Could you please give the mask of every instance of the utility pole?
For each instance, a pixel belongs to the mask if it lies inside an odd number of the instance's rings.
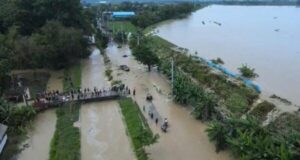
[[[122,40],[122,44],[124,44],[124,37],[123,24],[121,27]]]
[[[140,38],[138,34],[137,36],[137,44],[139,47],[140,43]]]
[[[171,62],[171,76],[172,90],[172,98],[174,95],[174,91],[173,93],[174,87],[174,60],[172,57]]]

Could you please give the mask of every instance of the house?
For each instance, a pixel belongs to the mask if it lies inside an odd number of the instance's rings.
[[[7,130],[7,126],[0,123],[0,154],[1,154],[4,148],[7,141],[7,133],[6,135]]]

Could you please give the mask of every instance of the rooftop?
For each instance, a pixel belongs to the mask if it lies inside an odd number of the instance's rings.
[[[5,125],[1,123],[0,124],[0,140],[3,138],[6,133],[8,127]]]
[[[135,12],[129,11],[128,12],[122,11],[118,11],[116,12],[112,12],[112,16],[115,17],[130,17],[135,15]]]

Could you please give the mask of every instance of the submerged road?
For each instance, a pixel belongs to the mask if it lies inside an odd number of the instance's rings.
[[[210,142],[205,131],[206,125],[195,119],[190,115],[190,110],[185,107],[175,103],[167,97],[170,92],[170,86],[165,77],[155,71],[147,72],[147,68],[136,61],[131,55],[131,51],[127,45],[117,49],[117,44],[110,43],[106,51],[107,55],[110,57],[114,71],[114,80],[121,80],[132,89],[136,88],[136,96],[132,96],[134,100],[136,100],[140,107],[145,106],[147,110],[150,104],[146,102],[145,98],[148,92],[153,95],[153,103],[157,112],[159,112],[160,116],[168,118],[170,126],[168,133],[162,133],[159,126],[155,124],[154,120],[151,120],[146,112],[143,112],[148,121],[152,130],[160,135],[159,142],[147,148],[147,150],[150,154],[150,158],[154,160],[181,160],[185,159],[192,160],[227,160],[232,159],[228,152],[224,152],[216,153],[215,150],[214,144]],[[130,66],[130,72],[126,72],[118,70],[119,66],[124,64]],[[124,59],[123,55],[128,55],[128,57]]]
[[[126,133],[125,125],[122,120],[122,115],[117,101],[107,101],[105,102],[97,102],[93,103],[83,104],[80,111],[80,122],[79,124],[81,128],[81,159],[84,160],[132,160],[136,159],[130,144],[129,138]],[[91,56],[87,59],[82,61],[82,83],[81,87],[85,88],[93,86],[97,86],[98,90],[104,88],[110,85],[106,78],[105,73],[105,66],[103,60],[103,58],[98,49],[95,49]]]

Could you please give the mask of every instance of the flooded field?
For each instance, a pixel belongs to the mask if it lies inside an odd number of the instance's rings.
[[[151,93],[154,99],[153,103],[156,109],[162,118],[168,118],[170,125],[170,131],[166,134],[161,132],[159,125],[156,125],[154,121],[149,118],[148,114],[144,112],[144,114],[152,130],[160,135],[158,142],[152,146],[148,147],[146,151],[150,153],[150,158],[154,160],[179,160],[183,159],[196,160],[229,160],[231,158],[228,152],[221,152],[217,154],[213,143],[209,142],[208,138],[205,131],[206,125],[196,120],[189,114],[191,112],[187,108],[174,103],[169,99],[170,87],[165,77],[155,71],[150,72],[146,72],[147,68],[139,63],[132,57],[128,46],[124,46],[119,49],[116,44],[110,44],[106,52],[112,61],[113,67],[115,69],[114,74],[115,79],[123,81],[131,90],[135,88],[136,90],[136,96],[132,97],[138,103],[140,107],[145,106],[146,110],[150,104],[146,102],[145,98],[147,93]],[[123,64],[130,66],[130,72],[126,72],[118,70],[118,66]],[[121,57],[126,54],[130,56],[126,58]]]
[[[188,48],[193,54],[197,51],[199,56],[209,59],[220,57],[225,61],[225,66],[237,73],[237,68],[246,63],[250,66],[255,68],[259,76],[255,81],[262,87],[264,96],[268,96],[274,93],[280,96],[288,99],[295,103],[300,104],[300,100],[298,96],[300,95],[300,85],[299,81],[300,77],[300,72],[298,71],[300,67],[300,8],[292,6],[229,6],[213,5],[197,11],[185,19],[169,21],[157,27],[158,35],[171,42],[181,47]]]
[[[80,112],[81,141],[81,152],[82,160],[116,160],[120,159],[127,160],[134,160],[135,156],[131,147],[130,144],[129,138],[126,134],[126,130],[124,124],[122,120],[122,115],[117,101],[107,101],[109,102],[90,103],[82,105]],[[89,59],[82,61],[82,88],[88,87],[93,89],[94,86],[97,86],[98,90],[110,86],[106,79],[105,74],[105,68],[102,55],[101,56],[99,50],[95,50],[92,54]]]

